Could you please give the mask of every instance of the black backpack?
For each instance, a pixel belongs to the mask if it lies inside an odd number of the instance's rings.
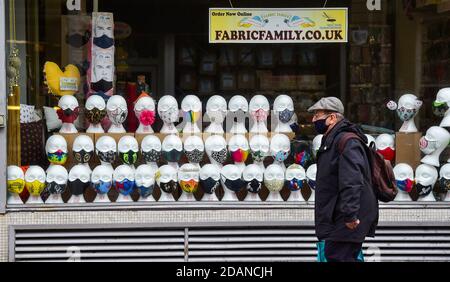
[[[338,149],[341,154],[344,150],[346,143],[351,139],[356,139],[361,141],[366,149],[366,154],[369,160],[370,167],[371,171],[371,182],[373,190],[377,199],[383,202],[388,202],[393,201],[398,192],[398,190],[392,166],[390,161],[384,159],[384,157],[379,153],[377,151],[373,142],[367,147],[365,143],[357,134],[351,132],[347,132],[340,138]]]

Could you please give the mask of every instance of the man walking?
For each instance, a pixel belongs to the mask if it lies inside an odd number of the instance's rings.
[[[330,262],[355,262],[362,248],[362,244],[367,236],[374,237],[378,219],[378,202],[371,185],[371,170],[365,147],[367,142],[367,138],[359,127],[344,118],[344,106],[338,98],[332,97],[323,98],[307,110],[314,113],[313,122],[317,133],[324,134],[321,146],[317,155],[317,165],[315,211],[315,228],[318,239],[325,242],[325,259]],[[343,135],[348,132],[356,133],[363,141],[356,139],[351,139],[346,142],[344,147],[339,148],[339,143]]]

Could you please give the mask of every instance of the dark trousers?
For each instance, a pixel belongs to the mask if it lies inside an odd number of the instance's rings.
[[[325,256],[328,262],[357,262],[357,258],[360,251],[362,247],[362,243],[345,242],[325,241]]]

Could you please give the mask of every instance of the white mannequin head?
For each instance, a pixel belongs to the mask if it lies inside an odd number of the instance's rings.
[[[48,138],[48,139],[45,147],[47,154],[49,160],[51,164],[56,164],[63,165],[66,163],[68,150],[67,145],[65,138],[60,135],[53,135]]]
[[[157,184],[164,193],[171,193],[175,191],[177,189],[178,185],[178,181],[177,170],[173,167],[168,165],[164,165],[159,168],[159,169],[156,174],[155,178]]]
[[[101,136],[97,141],[95,145],[96,149],[96,154],[98,155],[101,162],[109,163],[113,163],[115,161],[117,152],[117,145],[115,139],[110,136]]]
[[[403,94],[397,103],[394,101],[390,101],[386,106],[391,110],[396,110],[399,118],[404,122],[402,126],[399,131],[402,132],[417,132],[417,129],[414,123],[414,118],[417,114],[423,103],[423,102],[419,100],[415,95],[411,94]]]
[[[83,194],[90,184],[91,176],[91,171],[86,166],[82,165],[76,165],[70,170],[69,175],[68,182],[69,188],[72,194],[73,195],[78,196]]]
[[[272,156],[276,161],[281,162],[285,161],[289,155],[291,146],[290,145],[290,139],[284,134],[277,134],[272,137],[270,145],[270,151]]]
[[[162,151],[168,152],[174,150],[174,149],[181,152],[183,148],[183,146],[182,141],[179,136],[175,135],[167,135],[164,139],[162,143]]]
[[[253,164],[249,164],[251,165],[246,166],[244,170],[243,171],[243,179],[247,184],[247,190],[252,193],[258,193],[262,187],[262,183],[264,179],[264,173],[260,166]]]
[[[141,145],[141,149],[144,160],[148,163],[153,162],[158,162],[160,158],[161,154],[162,146],[160,139],[157,136],[153,135],[148,135],[142,140]]]
[[[295,179],[304,180],[306,177],[306,173],[305,169],[301,166],[297,164],[292,164],[286,169],[285,178],[285,179],[290,181],[291,180],[295,178]]]
[[[419,196],[426,196],[430,194],[438,178],[438,172],[436,168],[430,165],[426,164],[421,164],[416,168],[415,175],[416,187],[419,193]]]
[[[172,96],[170,95],[166,95],[160,98],[158,102],[158,113],[164,123],[173,123],[178,121],[179,115],[178,101]]]
[[[387,134],[380,134],[375,140],[376,147],[378,152],[382,154],[386,160],[393,161],[395,158],[395,140],[393,135]]]
[[[433,126],[428,129],[425,135],[421,138],[419,143],[420,149],[426,156],[421,160],[422,163],[431,165],[439,167],[439,157],[443,150],[446,148],[450,141],[450,133],[446,129],[437,126]]]
[[[8,166],[7,169],[7,177],[8,191],[11,193],[18,194],[22,193],[23,190],[25,186],[25,176],[23,171],[20,167],[16,166]]]
[[[127,117],[128,113],[127,103],[126,101],[122,96],[118,95],[114,95],[109,98],[109,99],[107,103],[107,110],[108,116],[111,121],[114,125],[122,125],[125,121]]]
[[[73,150],[74,156],[78,163],[88,163],[94,153],[94,144],[90,136],[84,135],[80,135],[74,140],[73,145]]]
[[[246,137],[243,135],[234,135],[229,139],[228,149],[231,154],[233,161],[240,163],[246,161],[249,153],[249,144]]]
[[[92,95],[86,100],[85,107],[88,111],[89,110],[96,108],[100,110],[104,110],[106,109],[106,105],[105,101],[101,96],[97,95]]]
[[[182,100],[181,107],[182,111],[185,113],[185,117],[187,122],[191,122],[195,123],[201,117],[202,111],[202,104],[200,100],[197,96],[193,95],[188,95]]]
[[[25,176],[25,185],[30,194],[34,196],[39,196],[42,192],[45,187],[46,179],[46,172],[39,166],[30,166],[25,173],[24,178]]]
[[[233,164],[229,164],[224,166],[221,171],[221,179],[223,184],[226,189],[236,192],[238,192],[245,186],[245,182],[242,179],[242,173],[239,167]]]
[[[314,157],[316,157],[319,150],[322,142],[323,136],[322,134],[315,136],[312,142],[312,149]]]
[[[400,163],[395,166],[393,170],[397,185],[398,189],[402,191],[409,193],[412,189],[414,182],[414,173],[413,168],[409,165],[405,163]]]
[[[264,122],[266,121],[269,114],[270,109],[270,105],[269,102],[265,96],[259,95],[254,95],[250,101],[249,105],[249,109],[252,117],[254,121],[260,122]]]
[[[125,164],[132,165],[136,163],[138,158],[139,146],[138,142],[137,141],[134,136],[125,135],[119,140],[118,145],[118,149],[120,158]]]
[[[227,104],[226,100],[221,96],[219,95],[215,95],[208,99],[206,106],[206,112],[212,122],[217,123],[222,123],[224,120],[226,116],[227,110]]]
[[[448,127],[449,125],[450,105],[449,107],[450,101],[450,88],[444,88],[439,90],[436,96],[436,99],[433,104],[433,110],[435,115],[439,116],[444,117],[440,125],[442,127]]]
[[[155,113],[156,109],[154,100],[150,97],[148,96],[144,96],[139,98],[136,102],[134,106],[134,110],[136,118],[137,118],[142,126],[152,126],[156,118],[156,114]],[[140,131],[144,132],[146,131],[142,130]]]
[[[134,169],[127,165],[119,165],[114,171],[113,175],[113,179],[115,182],[132,181],[133,181],[134,183],[135,179]]]
[[[450,164],[448,163],[444,165],[443,165],[440,170],[439,175],[440,178],[450,179]]]
[[[264,183],[267,188],[270,192],[279,192],[283,188],[285,181],[285,174],[283,169],[280,165],[276,164],[271,164],[273,165],[268,166],[264,172]]]
[[[447,200],[448,196],[449,196],[448,191],[450,191],[450,163],[446,163],[448,164],[443,165],[440,170],[439,173],[439,182],[440,188],[446,191],[447,191],[447,196],[445,200]]]
[[[77,100],[74,96],[70,95],[63,95],[58,102],[58,107],[62,109],[63,110],[68,110],[66,109],[74,110],[79,107],[79,104]]]
[[[148,188],[154,185],[155,183],[155,176],[156,172],[153,168],[153,167],[149,165],[143,164],[138,167],[135,172],[135,176],[136,186],[138,187],[142,186]]]
[[[209,194],[213,194],[220,184],[220,170],[218,170],[216,166],[211,164],[205,164],[200,170],[199,176],[202,187],[205,193]]]
[[[264,161],[265,157],[269,156],[270,144],[269,139],[264,135],[253,135],[250,140],[249,145],[251,151],[252,157],[255,162],[260,162]]]
[[[104,194],[108,193],[108,192],[112,186],[114,169],[110,166],[109,166],[102,165],[95,167],[91,175],[91,182],[93,186],[98,194]]]
[[[311,164],[313,165],[309,166],[306,172],[306,177],[308,181],[310,188],[314,190],[315,189],[316,179],[317,169],[317,165],[315,164]]]
[[[60,165],[53,165],[55,166],[50,166],[47,171],[46,179],[46,183],[55,182],[60,185],[66,185],[68,180],[69,175],[67,169],[64,167]]]
[[[230,100],[228,106],[229,111],[232,112],[236,112],[240,110],[244,112],[245,113],[247,113],[249,109],[249,105],[247,99],[244,97],[240,95],[234,95]]]
[[[182,165],[178,171],[178,179],[180,186],[184,192],[189,193],[194,193],[197,191],[198,187],[200,170],[198,166],[188,163]]]
[[[226,161],[227,157],[227,145],[226,141],[223,136],[219,135],[211,135],[206,139],[205,144],[205,150],[210,160],[222,164]]]
[[[194,163],[199,163],[203,160],[205,148],[202,138],[196,135],[192,135],[188,137],[187,137],[184,142],[184,149],[185,155],[186,155],[189,162]]]
[[[273,107],[274,112],[281,123],[289,123],[291,120],[294,114],[294,105],[293,101],[291,97],[287,95],[280,95],[275,99]]]

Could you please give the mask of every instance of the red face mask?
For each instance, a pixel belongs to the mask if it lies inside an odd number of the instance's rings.
[[[145,126],[149,126],[154,124],[155,120],[155,112],[153,111],[148,110],[145,110],[137,112],[137,115],[140,122],[142,124]]]
[[[79,112],[79,107],[77,107],[73,110],[69,109],[71,108],[65,110],[61,109],[59,109],[57,110],[57,114],[60,120],[64,123],[74,123],[77,118],[78,118]]]
[[[384,159],[390,161],[394,161],[395,157],[395,150],[389,147],[386,148],[382,150],[377,150],[382,156],[383,154]]]

